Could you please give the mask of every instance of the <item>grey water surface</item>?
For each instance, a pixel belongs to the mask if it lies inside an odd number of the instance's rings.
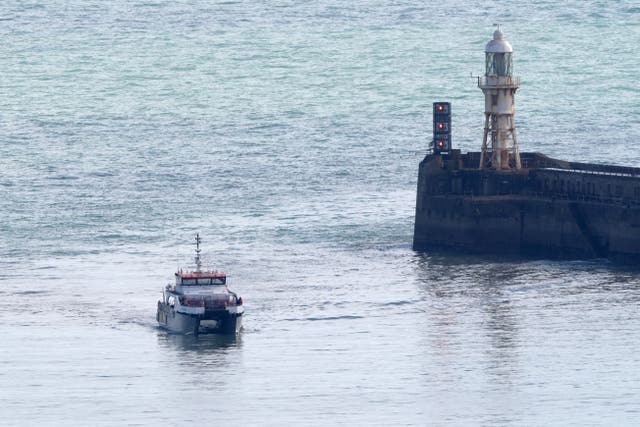
[[[483,73],[485,45],[498,22],[514,49],[514,66],[523,83],[515,98],[520,149],[578,161],[640,166],[640,1],[571,1],[561,2],[274,1],[7,0],[0,3],[0,335],[0,425],[418,425],[638,425],[640,421],[640,270],[599,261],[549,261],[411,251],[417,168],[430,140],[432,101],[453,102],[453,144],[464,151],[480,149],[485,101],[474,77]],[[246,302],[245,330],[236,338],[169,336],[156,327],[155,304],[177,267],[192,265],[194,233],[202,234],[206,262],[229,273],[229,284]]]

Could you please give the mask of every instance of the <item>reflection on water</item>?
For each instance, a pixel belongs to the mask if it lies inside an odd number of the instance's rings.
[[[488,339],[488,344],[485,350],[485,365],[488,376],[492,377],[496,383],[503,384],[510,384],[512,373],[518,368],[518,317],[513,308],[509,300],[490,301],[483,306],[486,318],[482,325],[485,330],[485,334]]]
[[[443,258],[420,255],[416,263],[416,275],[419,279],[418,283],[427,305],[426,313],[429,319],[431,341],[428,345],[438,349],[436,355],[443,358],[437,363],[455,367],[450,372],[454,381],[472,360],[484,368],[484,374],[491,383],[509,384],[511,375],[518,365],[519,322],[522,317],[518,312],[518,308],[510,291],[517,286],[524,273],[506,262],[495,263],[490,260],[480,258],[463,261],[462,257],[451,257]]]
[[[634,269],[613,265],[605,261],[538,261],[459,256],[442,257],[421,253],[412,263],[417,291],[422,295],[423,315],[421,331],[425,363],[423,368],[428,379],[427,387],[432,388],[441,396],[442,416],[453,414],[459,418],[501,425],[513,420],[535,419],[544,423],[545,417],[538,412],[531,412],[532,407],[546,407],[549,414],[569,413],[575,414],[580,405],[612,405],[627,387],[618,385],[625,382],[628,374],[619,369],[619,365],[635,365],[628,355],[637,337],[635,308],[640,297],[640,280]],[[451,400],[468,403],[465,411],[446,403]]]
[[[237,386],[244,371],[242,367],[243,360],[241,348],[242,344],[241,336],[227,335],[201,335],[197,337],[166,333],[160,329],[157,334],[158,352],[162,358],[158,361],[158,372],[162,373],[161,380],[162,384],[161,393],[164,402],[180,402],[175,407],[179,411],[180,423],[193,424],[195,420],[201,421],[213,413],[217,414],[233,409],[229,402],[238,402]]]
[[[218,353],[222,353],[226,350],[231,349],[238,349],[242,347],[242,334],[233,335],[223,334],[202,334],[197,337],[191,335],[171,334],[159,328],[158,337],[158,342],[160,346],[165,348],[183,352],[194,352],[202,354]]]

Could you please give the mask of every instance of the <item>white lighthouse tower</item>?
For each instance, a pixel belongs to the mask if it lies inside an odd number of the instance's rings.
[[[486,66],[485,75],[478,78],[478,87],[483,91],[485,98],[485,122],[479,169],[488,168],[501,170],[510,169],[521,169],[521,164],[514,119],[515,111],[515,93],[520,85],[520,79],[512,75],[513,68],[512,59],[513,48],[508,41],[504,39],[504,34],[499,28],[493,33],[493,39],[485,46]],[[490,147],[488,147],[488,140],[490,140]]]

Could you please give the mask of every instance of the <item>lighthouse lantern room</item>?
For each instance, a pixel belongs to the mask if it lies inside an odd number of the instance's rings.
[[[488,168],[502,170],[516,170],[521,168],[521,164],[514,119],[515,111],[515,93],[520,85],[520,80],[512,75],[513,68],[512,59],[513,48],[504,37],[504,33],[498,27],[485,49],[485,75],[478,78],[478,87],[483,91],[485,98],[485,119],[484,130],[479,169]]]

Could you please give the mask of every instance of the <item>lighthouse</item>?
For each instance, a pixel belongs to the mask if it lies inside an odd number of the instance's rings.
[[[513,49],[498,26],[493,35],[493,39],[487,43],[485,50],[485,75],[478,78],[478,87],[483,91],[485,98],[485,116],[484,131],[479,168],[488,168],[500,170],[516,170],[521,168],[521,164],[514,118],[515,112],[515,93],[520,85],[520,78],[512,76],[513,68],[512,57]]]

